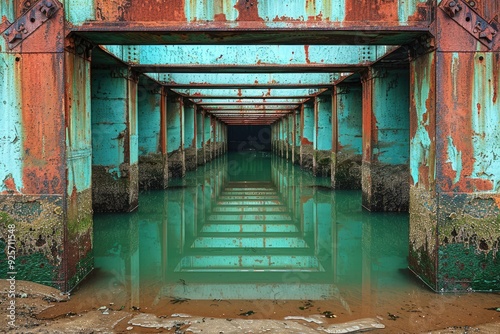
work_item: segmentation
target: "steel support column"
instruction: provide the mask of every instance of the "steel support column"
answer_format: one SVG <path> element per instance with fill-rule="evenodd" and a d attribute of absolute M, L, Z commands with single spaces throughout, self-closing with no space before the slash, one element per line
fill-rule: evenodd
<path fill-rule="evenodd" d="M 409 171 L 409 155 L 408 151 L 409 139 L 409 72 L 407 68 L 398 69 L 386 68 L 369 68 L 363 79 L 363 143 L 362 180 L 363 207 L 371 211 L 407 211 L 409 202 L 409 187 L 408 183 Z"/>
<path fill-rule="evenodd" d="M 1 129 L 0 142 L 0 234 L 4 239 L 0 261 L 0 278 L 11 278 L 13 274 L 16 280 L 27 280 L 53 286 L 66 292 L 72 289 L 93 269 L 92 229 L 91 158 L 90 87 L 90 46 L 84 43 L 76 45 L 74 40 L 64 40 L 64 11 L 58 10 L 36 30 L 30 31 L 30 35 L 24 35 L 22 43 L 10 49 L 5 39 L 0 37 L 0 125 Z M 8 26 L 7 19 L 14 21 L 20 13 L 11 1 L 4 1 L 0 6 L 0 34 Z M 9 265 L 6 256 L 15 246 L 15 265 Z M 14 244 L 6 243 L 9 235 L 15 236 Z M 35 15 L 32 22 L 36 24 L 40 17 Z"/>
<path fill-rule="evenodd" d="M 460 12 L 453 19 L 443 10 L 438 9 L 437 30 L 440 38 L 437 42 L 437 50 L 417 57 L 411 63 L 411 141 L 410 238 L 409 267 L 435 291 L 500 290 L 500 257 L 498 253 L 498 242 L 500 238 L 500 161 L 497 156 L 500 149 L 500 102 L 497 97 L 500 80 L 499 72 L 500 46 L 498 42 L 490 49 L 459 25 L 460 19 L 467 28 L 466 13 Z M 497 6 L 490 2 L 489 7 Z"/>
<path fill-rule="evenodd" d="M 197 165 L 204 165 L 205 163 L 204 146 L 204 129 L 205 117 L 204 112 L 200 111 L 199 108 L 196 108 L 196 130 L 195 130 L 197 134 L 196 138 L 197 160 Z"/>
<path fill-rule="evenodd" d="M 204 145 L 203 143 L 204 148 L 205 162 L 209 162 L 213 159 L 212 154 L 211 146 L 212 140 L 211 127 L 212 129 L 212 117 L 209 113 L 205 113 L 204 130 Z"/>
<path fill-rule="evenodd" d="M 334 105 L 332 121 L 333 145 L 331 163 L 331 170 L 332 188 L 337 189 L 361 189 L 362 138 L 362 90 L 360 84 L 340 84 L 334 87 Z"/>
<path fill-rule="evenodd" d="M 333 97 L 331 93 L 322 95 L 315 98 L 314 109 L 314 142 L 313 147 L 314 151 L 313 158 L 313 174 L 316 175 L 325 177 L 330 176 L 332 144 L 332 103 Z"/>
<path fill-rule="evenodd" d="M 300 111 L 296 111 L 293 113 L 294 121 L 294 144 L 293 142 L 294 148 L 293 163 L 295 164 L 299 164 L 300 166 L 301 158 L 300 150 L 301 134 L 301 116 L 302 112 L 299 110 Z"/>
<path fill-rule="evenodd" d="M 184 147 L 185 143 L 184 138 L 184 122 L 185 124 L 184 115 L 184 102 L 182 97 L 173 95 L 169 95 L 167 98 L 167 128 L 168 142 L 167 147 L 169 167 L 169 177 L 184 177 L 186 169 L 185 160 L 185 152 Z"/>
<path fill-rule="evenodd" d="M 139 175 L 138 170 L 138 154 L 137 89 L 138 81 L 136 76 L 126 67 L 98 68 L 92 67 L 92 140 L 93 154 L 92 179 L 93 207 L 95 212 L 129 212 L 135 210 L 138 205 Z"/>
<path fill-rule="evenodd" d="M 138 140 L 139 154 L 139 187 L 142 189 L 165 189 L 168 184 L 168 162 L 166 150 L 166 89 L 162 87 L 155 82 L 143 76 L 139 79 L 138 96 L 138 130 L 139 136 Z"/>
<path fill-rule="evenodd" d="M 197 136 L 196 123 L 197 119 L 196 114 L 196 107 L 194 104 L 185 102 L 184 107 L 184 141 L 185 163 L 185 167 L 187 171 L 195 170 L 197 166 Z"/>
<path fill-rule="evenodd" d="M 300 144 L 300 165 L 303 169 L 312 171 L 313 167 L 313 160 L 314 150 L 313 146 L 314 142 L 314 103 L 308 103 L 301 106 L 301 120 L 300 129 L 301 133 Z"/>

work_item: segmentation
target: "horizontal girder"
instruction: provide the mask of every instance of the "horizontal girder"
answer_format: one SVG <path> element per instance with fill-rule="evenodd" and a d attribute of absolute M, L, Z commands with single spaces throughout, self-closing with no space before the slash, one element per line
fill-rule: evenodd
<path fill-rule="evenodd" d="M 331 87 L 341 76 L 336 73 L 260 73 L 256 74 L 226 73 L 198 73 L 194 75 L 191 73 L 171 73 L 159 75 L 155 73 L 146 73 L 156 78 L 163 86 L 175 88 L 277 88 L 281 87 L 286 88 L 316 88 Z"/>
<path fill-rule="evenodd" d="M 321 45 L 247 45 L 243 47 L 236 45 L 157 45 L 135 46 L 110 45 L 105 48 L 115 56 L 130 64 L 135 71 L 145 73 L 170 73 L 181 72 L 186 73 L 211 72 L 224 73 L 284 73 L 307 72 L 351 72 L 366 67 L 387 53 L 392 48 L 385 46 Z M 163 81 L 160 75 L 158 81 Z"/>
<path fill-rule="evenodd" d="M 290 98 L 274 99 L 268 100 L 264 98 L 262 99 L 249 98 L 227 99 L 212 99 L 206 98 L 208 99 L 192 99 L 192 102 L 196 103 L 198 106 L 221 105 L 229 105 L 252 104 L 260 104 L 264 105 L 268 104 L 299 104 L 304 103 L 309 99 L 305 98 L 288 99 Z"/>
<path fill-rule="evenodd" d="M 277 89 L 247 88 L 242 89 L 238 88 L 230 89 L 201 89 L 203 88 L 195 89 L 181 89 L 173 88 L 172 91 L 183 96 L 194 98 L 215 98 L 219 97 L 224 99 L 229 98 L 238 98 L 242 97 L 249 98 L 270 98 L 274 96 L 278 97 L 301 98 L 317 95 L 327 90 L 327 89 L 314 88 L 308 89 L 304 88 L 298 89 L 287 89 L 281 88 Z"/>

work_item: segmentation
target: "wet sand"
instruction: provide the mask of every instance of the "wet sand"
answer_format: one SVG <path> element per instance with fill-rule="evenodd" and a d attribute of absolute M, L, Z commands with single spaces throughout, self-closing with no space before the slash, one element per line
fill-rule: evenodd
<path fill-rule="evenodd" d="M 184 333 L 190 326 L 184 325 L 169 330 L 164 328 L 148 328 L 138 325 L 130 325 L 130 320 L 143 313 L 153 314 L 160 319 L 169 319 L 172 314 L 185 314 L 207 319 L 216 318 L 224 319 L 229 323 L 234 319 L 257 320 L 275 319 L 287 323 L 283 318 L 290 316 L 319 319 L 324 322 L 323 326 L 367 318 L 377 319 L 386 328 L 373 330 L 382 333 L 500 333 L 500 293 L 437 294 L 430 291 L 402 294 L 397 291 L 377 295 L 372 292 L 368 294 L 370 299 L 351 300 L 348 306 L 339 300 L 188 300 L 165 297 L 160 298 L 152 293 L 146 296 L 141 295 L 141 306 L 133 305 L 119 286 L 104 292 L 93 285 L 84 283 L 66 299 L 59 291 L 33 283 L 18 281 L 16 285 L 16 329 L 12 332 L 70 332 L 89 333 L 93 332 L 138 333 Z M 4 280 L 0 280 L 0 316 L 0 328 L 7 328 L 8 283 Z M 293 320 L 313 330 L 319 328 L 318 324 L 301 320 Z M 283 334 L 292 331 L 283 327 Z M 318 329 L 317 333 L 326 333 Z"/>

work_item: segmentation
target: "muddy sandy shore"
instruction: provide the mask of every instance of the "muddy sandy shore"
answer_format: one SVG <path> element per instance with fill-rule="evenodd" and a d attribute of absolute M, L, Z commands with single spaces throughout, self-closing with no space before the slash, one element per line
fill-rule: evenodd
<path fill-rule="evenodd" d="M 9 282 L 0 279 L 0 328 L 13 333 L 286 333 L 330 333 L 369 330 L 380 333 L 500 333 L 500 293 L 476 293 L 443 295 L 431 293 L 417 299 L 410 294 L 404 297 L 390 298 L 376 307 L 357 308 L 349 311 L 337 303 L 329 300 L 310 301 L 304 300 L 263 300 L 259 301 L 243 300 L 208 300 L 202 301 L 177 299 L 168 297 L 138 306 L 132 305 L 130 301 L 124 300 L 119 291 L 110 291 L 104 297 L 85 285 L 68 296 L 55 289 L 29 282 L 16 281 L 15 316 L 15 328 L 9 327 L 9 306 L 12 300 L 9 296 Z"/>

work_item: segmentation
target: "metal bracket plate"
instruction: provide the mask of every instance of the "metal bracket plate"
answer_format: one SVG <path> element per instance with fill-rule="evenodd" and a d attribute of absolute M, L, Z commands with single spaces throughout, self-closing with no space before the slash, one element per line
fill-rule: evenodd
<path fill-rule="evenodd" d="M 7 42 L 8 46 L 11 50 L 21 43 L 37 29 L 53 16 L 62 6 L 57 0 L 40 0 L 22 15 L 3 32 L 2 35 Z"/>
<path fill-rule="evenodd" d="M 468 3 L 462 0 L 444 0 L 439 6 L 444 12 L 473 36 L 480 42 L 491 50 L 493 46 L 494 40 L 498 34 L 498 30 L 494 26 L 490 24 L 471 8 Z"/>

